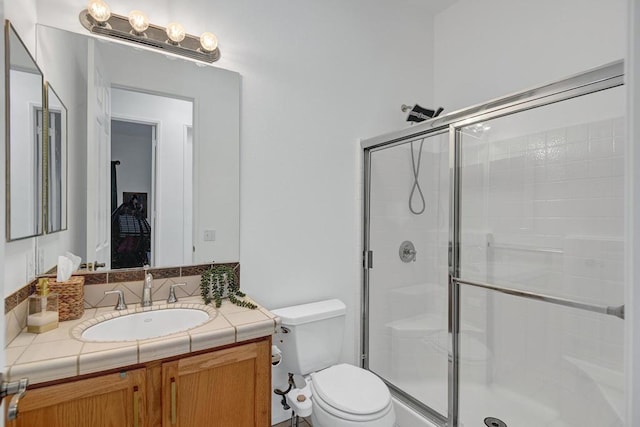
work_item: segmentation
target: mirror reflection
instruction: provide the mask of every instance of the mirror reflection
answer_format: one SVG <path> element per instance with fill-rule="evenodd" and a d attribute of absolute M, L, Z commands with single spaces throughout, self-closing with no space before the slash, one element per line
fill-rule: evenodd
<path fill-rule="evenodd" d="M 38 239 L 38 247 L 55 256 L 70 251 L 81 256 L 85 262 L 105 263 L 106 268 L 134 267 L 149 263 L 153 266 L 172 266 L 208 262 L 237 262 L 239 258 L 239 93 L 240 77 L 237 73 L 180 59 L 170 58 L 163 54 L 44 26 L 37 26 L 37 59 L 57 93 L 68 108 L 68 235 L 54 241 L 49 238 Z"/>
<path fill-rule="evenodd" d="M 51 233 L 67 229 L 67 109 L 51 85 L 46 83 L 47 105 L 46 113 L 47 137 L 46 153 L 47 165 L 46 169 L 47 173 L 46 186 L 47 201 L 46 232 Z"/>
<path fill-rule="evenodd" d="M 35 236 L 42 233 L 42 181 L 43 77 L 42 73 L 11 24 L 5 21 L 5 70 L 7 83 L 6 106 L 6 127 L 7 215 L 7 241 Z"/>
<path fill-rule="evenodd" d="M 145 264 L 154 265 L 172 265 L 183 260 L 190 261 L 193 243 L 192 238 L 192 163 L 192 134 L 193 104 L 189 101 L 113 88 L 111 110 L 111 268 L 139 267 Z M 174 167 L 178 162 L 182 162 L 182 167 Z M 166 169 L 158 165 L 173 165 Z M 142 119 L 141 110 L 148 119 Z"/>

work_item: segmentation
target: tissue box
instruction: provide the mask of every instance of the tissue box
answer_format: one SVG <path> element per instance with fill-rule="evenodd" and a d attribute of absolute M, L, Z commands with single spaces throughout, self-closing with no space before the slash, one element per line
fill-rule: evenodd
<path fill-rule="evenodd" d="M 59 296 L 59 320 L 61 321 L 79 319 L 84 313 L 84 276 L 71 276 L 68 281 L 61 282 L 57 282 L 54 277 L 49 280 L 49 287 L 51 291 L 57 293 Z"/>

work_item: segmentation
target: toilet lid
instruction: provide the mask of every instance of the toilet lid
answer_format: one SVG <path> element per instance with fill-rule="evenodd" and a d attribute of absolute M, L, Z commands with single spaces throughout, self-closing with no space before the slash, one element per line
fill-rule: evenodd
<path fill-rule="evenodd" d="M 372 373 L 363 369 L 347 364 L 339 364 L 313 374 L 312 375 L 313 388 L 317 397 L 338 410 L 353 414 L 372 414 L 384 410 L 390 403 L 391 397 L 388 389 L 382 380 Z"/>

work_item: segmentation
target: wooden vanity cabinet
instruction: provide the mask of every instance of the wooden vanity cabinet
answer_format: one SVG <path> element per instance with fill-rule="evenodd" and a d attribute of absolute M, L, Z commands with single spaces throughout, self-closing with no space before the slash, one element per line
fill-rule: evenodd
<path fill-rule="evenodd" d="M 7 427 L 216 427 L 269 427 L 271 419 L 271 363 L 271 341 L 269 336 L 252 342 L 209 352 L 166 361 L 151 362 L 140 368 L 28 390 L 18 405 L 19 413 L 17 419 L 6 423 Z M 5 401 L 5 411 L 10 401 L 10 395 Z"/>
<path fill-rule="evenodd" d="M 19 414 L 16 420 L 6 422 L 6 427 L 103 427 L 126 426 L 141 427 L 146 426 L 147 409 L 145 391 L 146 370 L 142 368 L 129 371 L 54 385 L 28 391 L 18 403 Z M 9 405 L 11 395 L 5 401 L 5 408 Z"/>
<path fill-rule="evenodd" d="M 270 342 L 262 341 L 195 356 L 180 359 L 162 364 L 163 395 L 162 400 L 162 427 L 270 427 L 270 384 L 271 380 L 270 349 Z"/>

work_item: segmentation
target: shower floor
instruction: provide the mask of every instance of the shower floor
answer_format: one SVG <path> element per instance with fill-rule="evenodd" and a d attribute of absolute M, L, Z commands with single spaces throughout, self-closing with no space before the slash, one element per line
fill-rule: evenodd
<path fill-rule="evenodd" d="M 489 386 L 476 384 L 462 386 L 460 393 L 460 427 L 471 427 L 484 426 L 483 418 L 488 417 L 499 418 L 509 426 L 522 427 L 573 427 L 561 421 L 556 411 L 526 398 L 503 387 L 493 385 Z M 405 381 L 399 382 L 392 382 L 397 386 L 422 402 L 428 402 L 431 407 L 446 416 L 447 400 L 446 392 L 448 384 L 431 381 Z"/>

